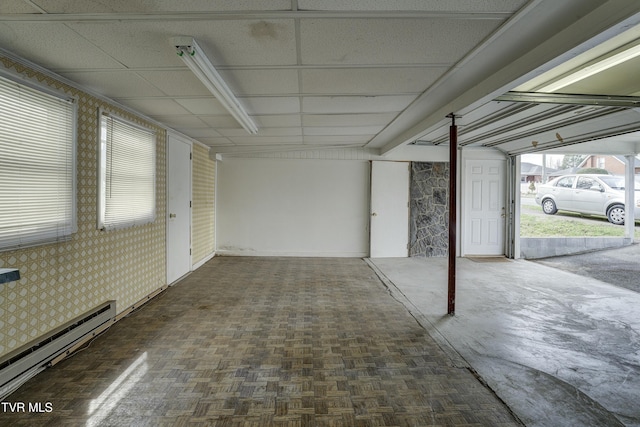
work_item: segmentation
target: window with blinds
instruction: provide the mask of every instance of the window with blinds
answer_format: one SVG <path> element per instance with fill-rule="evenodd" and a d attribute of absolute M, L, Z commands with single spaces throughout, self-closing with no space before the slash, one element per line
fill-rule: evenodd
<path fill-rule="evenodd" d="M 72 99 L 51 92 L 47 89 L 28 85 L 0 76 L 0 250 L 8 250 L 67 240 L 75 230 L 75 148 L 76 106 Z"/>
<path fill-rule="evenodd" d="M 146 224 L 155 221 L 155 186 L 156 142 L 155 133 L 102 111 L 100 115 L 99 185 L 98 210 L 98 228 L 105 230 L 117 229 Z"/>

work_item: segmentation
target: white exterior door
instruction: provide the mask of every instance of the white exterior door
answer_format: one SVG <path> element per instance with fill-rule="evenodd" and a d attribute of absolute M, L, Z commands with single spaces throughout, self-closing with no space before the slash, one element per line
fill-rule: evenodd
<path fill-rule="evenodd" d="M 409 192 L 410 162 L 395 162 L 373 161 L 371 173 L 371 216 L 370 257 L 374 258 L 391 257 L 408 257 L 409 221 Z"/>
<path fill-rule="evenodd" d="M 167 283 L 171 284 L 186 274 L 191 270 L 191 148 L 191 143 L 169 134 L 168 145 L 167 198 Z"/>
<path fill-rule="evenodd" d="M 465 165 L 465 177 L 463 215 L 463 255 L 495 256 L 504 255 L 505 204 L 505 160 L 466 160 Z"/>

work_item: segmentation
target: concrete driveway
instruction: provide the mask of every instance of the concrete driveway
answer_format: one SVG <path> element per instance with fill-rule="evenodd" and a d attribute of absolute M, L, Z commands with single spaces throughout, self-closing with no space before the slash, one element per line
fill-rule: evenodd
<path fill-rule="evenodd" d="M 535 261 L 540 264 L 576 274 L 581 276 L 594 278 L 603 282 L 618 286 L 640 293 L 640 244 L 636 243 L 626 247 L 599 251 L 576 255 L 572 255 L 543 259 Z"/>

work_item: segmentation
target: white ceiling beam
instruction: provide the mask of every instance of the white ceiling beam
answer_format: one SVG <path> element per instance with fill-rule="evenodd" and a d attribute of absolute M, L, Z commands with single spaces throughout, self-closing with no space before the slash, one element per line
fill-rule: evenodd
<path fill-rule="evenodd" d="M 587 11 L 580 9 L 581 1 L 573 0 L 577 15 L 582 16 L 554 35 L 540 42 L 536 47 L 525 52 L 515 52 L 508 58 L 500 50 L 510 39 L 517 44 L 519 35 L 509 31 L 515 25 L 522 34 L 522 25 L 534 12 L 538 15 L 538 22 L 526 22 L 536 28 L 540 37 L 546 37 L 541 27 L 545 14 L 551 19 L 557 8 L 567 4 L 553 0 L 541 0 L 530 4 L 517 14 L 470 55 L 463 67 L 456 66 L 450 74 L 426 91 L 384 130 L 370 142 L 369 146 L 380 147 L 383 155 L 418 138 L 431 128 L 442 122 L 444 117 L 451 112 L 462 115 L 488 102 L 541 73 L 590 48 L 640 22 L 640 2 L 636 0 L 609 0 L 595 8 Z M 477 74 L 479 69 L 485 70 L 483 75 Z"/>
<path fill-rule="evenodd" d="M 359 19 L 393 18 L 410 19 L 482 20 L 506 20 L 511 16 L 511 12 L 479 12 L 475 13 L 463 12 L 402 11 L 297 11 L 248 11 L 218 12 L 184 12 L 176 11 L 144 13 L 71 13 L 21 14 L 6 14 L 0 15 L 0 22 L 42 23 L 47 22 L 68 23 L 91 22 L 99 22 L 180 21 L 242 20 L 289 19 L 342 19 L 346 18 Z"/>

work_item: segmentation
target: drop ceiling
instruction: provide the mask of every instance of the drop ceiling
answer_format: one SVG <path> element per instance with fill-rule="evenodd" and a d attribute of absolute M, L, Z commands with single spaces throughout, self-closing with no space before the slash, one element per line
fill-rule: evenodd
<path fill-rule="evenodd" d="M 159 0 L 120 1 L 74 0 L 3 0 L 0 6 L 0 48 L 191 137 L 219 153 L 254 152 L 284 149 L 363 148 L 382 155 L 435 133 L 446 124 L 445 115 L 453 111 L 467 116 L 467 123 L 483 118 L 493 99 L 515 88 L 535 89 L 536 80 L 553 79 L 546 74 L 613 38 L 622 44 L 622 34 L 640 21 L 640 2 L 633 0 L 485 0 L 388 0 L 384 1 L 292 0 L 181 1 Z M 176 54 L 168 39 L 183 35 L 195 38 L 259 128 L 257 135 L 247 133 L 196 78 Z M 623 67 L 610 70 L 612 78 L 597 76 L 569 88 L 581 93 L 599 93 L 640 96 L 636 59 Z M 517 145 L 501 147 L 508 151 L 518 149 Z"/>

